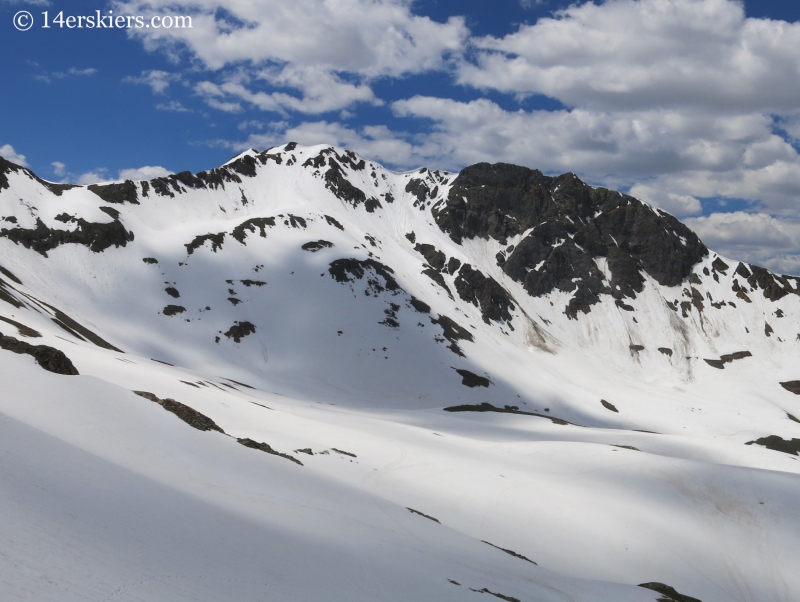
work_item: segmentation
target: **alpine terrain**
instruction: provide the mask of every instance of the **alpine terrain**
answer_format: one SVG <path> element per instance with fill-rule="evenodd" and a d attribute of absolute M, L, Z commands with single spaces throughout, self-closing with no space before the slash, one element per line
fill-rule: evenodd
<path fill-rule="evenodd" d="M 71 601 L 362 601 L 787 602 L 800 599 L 800 279 L 718 255 L 676 218 L 622 193 L 587 185 L 572 173 L 551 177 L 523 166 L 476 164 L 456 174 L 426 168 L 397 174 L 346 149 L 290 143 L 261 152 L 249 150 L 216 169 L 152 179 L 79 186 L 46 182 L 27 169 L 0 158 L 0 590 L 2 600 Z"/>

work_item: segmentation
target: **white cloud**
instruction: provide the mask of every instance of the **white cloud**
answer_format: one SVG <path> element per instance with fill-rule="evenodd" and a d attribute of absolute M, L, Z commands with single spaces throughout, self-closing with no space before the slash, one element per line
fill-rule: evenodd
<path fill-rule="evenodd" d="M 709 248 L 729 257 L 764 266 L 782 273 L 800 273 L 800 223 L 795 219 L 781 219 L 762 213 L 731 212 L 733 213 L 715 213 L 705 217 L 696 217 L 682 220 L 695 231 Z"/>
<path fill-rule="evenodd" d="M 99 169 L 81 174 L 76 178 L 72 178 L 74 183 L 81 185 L 86 185 L 109 181 L 110 179 L 107 174 L 107 170 L 103 168 L 99 168 Z"/>
<path fill-rule="evenodd" d="M 35 75 L 34 79 L 48 83 L 49 83 L 54 79 L 58 80 L 70 77 L 86 77 L 91 76 L 97 73 L 97 69 L 91 68 L 78 69 L 74 67 L 62 72 L 51 72 L 44 74 Z"/>
<path fill-rule="evenodd" d="M 266 127 L 265 123 L 259 120 L 247 120 L 240 123 L 237 127 L 240 130 L 264 129 Z"/>
<path fill-rule="evenodd" d="M 6 144 L 0 147 L 0 156 L 11 162 L 24 167 L 28 167 L 28 164 L 26 160 L 26 156 L 16 152 L 12 145 Z"/>
<path fill-rule="evenodd" d="M 702 205 L 698 199 L 690 195 L 682 195 L 668 192 L 654 187 L 641 184 L 636 184 L 629 190 L 629 194 L 638 199 L 660 208 L 669 213 L 678 217 L 696 215 L 702 212 Z"/>
<path fill-rule="evenodd" d="M 375 78 L 444 69 L 451 57 L 461 52 L 469 33 L 461 17 L 454 17 L 443 23 L 412 14 L 409 0 L 264 0 L 256 3 L 249 0 L 129 0 L 114 2 L 115 10 L 127 14 L 159 14 L 167 10 L 192 16 L 192 29 L 130 29 L 127 34 L 142 41 L 148 50 L 163 50 L 174 59 L 183 52 L 208 71 L 236 70 L 216 81 L 204 81 L 198 91 L 211 107 L 227 112 L 240 112 L 243 101 L 262 110 L 282 113 L 289 110 L 315 114 L 344 109 L 356 103 L 381 104 L 368 84 Z M 151 85 L 156 92 L 163 92 L 168 85 L 163 72 L 149 72 L 126 80 Z M 268 92 L 258 90 L 265 82 L 273 89 Z"/>
<path fill-rule="evenodd" d="M 462 18 L 454 17 L 442 24 L 411 13 L 409 2 L 402 0 L 300 0 L 293 2 L 274 0 L 130 0 L 114 2 L 113 8 L 125 14 L 162 14 L 168 9 L 170 13 L 192 15 L 192 29 L 129 29 L 128 34 L 143 41 L 147 48 L 174 50 L 177 45 L 186 49 L 209 69 L 214 70 L 244 62 L 256 65 L 270 62 L 358 73 L 369 76 L 398 75 L 441 68 L 448 54 L 460 51 L 468 34 Z"/>
<path fill-rule="evenodd" d="M 702 107 L 716 111 L 761 111 L 766 112 L 795 110 L 800 96 L 800 54 L 796 51 L 800 42 L 800 24 L 745 17 L 743 3 L 730 0 L 610 0 L 601 4 L 590 2 L 575 4 L 503 38 L 489 36 L 472 41 L 477 50 L 476 63 L 462 62 L 458 79 L 465 84 L 523 95 L 544 94 L 571 106 L 629 110 L 650 107 Z"/>
<path fill-rule="evenodd" d="M 218 85 L 212 82 L 204 81 L 194 85 L 194 90 L 197 95 L 201 96 L 206 103 L 211 107 L 227 113 L 240 113 L 243 109 L 240 103 L 222 100 L 226 96 L 226 92 Z"/>
<path fill-rule="evenodd" d="M 726 197 L 750 201 L 774 213 L 796 213 L 800 189 L 800 156 L 793 146 L 772 131 L 772 118 L 759 114 L 711 114 L 701 111 L 656 109 L 630 112 L 617 112 L 580 109 L 553 111 L 507 111 L 491 101 L 481 99 L 465 103 L 443 98 L 415 97 L 392 104 L 398 115 L 430 119 L 432 132 L 416 141 L 415 152 L 429 164 L 452 169 L 480 161 L 503 161 L 526 165 L 548 172 L 574 171 L 590 181 L 616 187 L 643 186 L 660 192 L 660 203 L 672 202 L 671 209 L 686 214 L 696 212 L 696 204 L 689 198 Z"/>
<path fill-rule="evenodd" d="M 288 109 L 305 113 L 320 113 L 338 110 L 358 102 L 367 102 L 374 105 L 382 104 L 374 95 L 369 86 L 349 83 L 327 70 L 316 68 L 298 68 L 287 66 L 281 69 L 261 69 L 252 77 L 240 71 L 231 76 L 222 84 L 204 81 L 197 84 L 194 89 L 209 103 L 223 103 L 221 99 L 226 98 L 231 107 L 235 105 L 241 109 L 240 100 L 264 111 L 283 113 Z M 301 97 L 281 92 L 273 92 L 253 91 L 247 86 L 255 80 L 264 80 L 274 86 L 299 90 Z"/>
<path fill-rule="evenodd" d="M 174 172 L 172 172 L 160 166 L 144 166 L 139 168 L 131 168 L 120 170 L 118 176 L 118 180 L 127 180 L 127 179 L 136 181 L 143 180 L 149 180 L 160 177 L 166 176 Z"/>
<path fill-rule="evenodd" d="M 129 179 L 134 181 L 147 180 L 168 175 L 174 173 L 160 166 L 145 166 L 137 168 L 127 168 L 119 171 L 116 178 L 113 177 L 108 169 L 104 167 L 99 167 L 89 171 L 79 174 L 75 174 L 66 169 L 66 164 L 57 161 L 51 163 L 54 173 L 61 178 L 60 183 L 74 183 L 80 185 L 86 185 L 111 181 L 120 181 Z"/>
<path fill-rule="evenodd" d="M 181 77 L 179 74 L 158 70 L 143 71 L 139 76 L 128 76 L 123 79 L 123 82 L 137 84 L 148 85 L 154 94 L 164 94 L 171 84 L 171 83 L 181 81 Z"/>
<path fill-rule="evenodd" d="M 798 225 L 783 221 L 762 213 L 748 213 L 739 211 L 728 213 L 716 213 L 703 217 L 688 218 L 683 221 L 695 230 L 707 244 L 722 247 L 739 247 L 760 249 L 767 246 L 773 249 L 786 249 L 791 248 L 798 233 Z"/>

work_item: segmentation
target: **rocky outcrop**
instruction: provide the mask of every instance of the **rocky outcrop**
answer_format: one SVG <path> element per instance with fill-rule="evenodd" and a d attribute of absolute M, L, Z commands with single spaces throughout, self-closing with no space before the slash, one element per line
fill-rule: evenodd
<path fill-rule="evenodd" d="M 511 245 L 498 255 L 498 262 L 506 274 L 523 285 L 529 294 L 538 297 L 557 290 L 574 293 L 565 313 L 574 318 L 578 311 L 589 311 L 604 293 L 619 299 L 635 297 L 643 288 L 643 272 L 663 286 L 675 286 L 687 279 L 695 265 L 709 252 L 697 236 L 675 218 L 626 195 L 614 191 L 589 186 L 570 173 L 555 177 L 546 176 L 539 171 L 513 165 L 480 163 L 467 168 L 455 179 L 444 206 L 433 211 L 436 224 L 457 243 L 472 238 L 494 239 L 505 245 L 513 237 L 522 237 L 516 245 Z M 606 277 L 599 269 L 598 260 L 605 261 L 611 278 Z"/>
<path fill-rule="evenodd" d="M 32 345 L 24 341 L 21 341 L 11 336 L 5 336 L 0 332 L 0 349 L 13 352 L 19 354 L 26 354 L 31 356 L 35 359 L 36 363 L 46 370 L 57 374 L 66 375 L 78 375 L 79 373 L 71 361 L 62 351 L 46 345 Z"/>

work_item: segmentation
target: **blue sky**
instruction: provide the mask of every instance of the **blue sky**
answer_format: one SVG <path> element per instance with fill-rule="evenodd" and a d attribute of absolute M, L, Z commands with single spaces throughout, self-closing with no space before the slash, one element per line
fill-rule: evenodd
<path fill-rule="evenodd" d="M 0 97 L 0 154 L 26 164 L 41 176 L 56 181 L 84 182 L 213 168 L 247 147 L 262 148 L 288 141 L 342 144 L 398 170 L 423 165 L 454 170 L 478 161 L 508 161 L 556 173 L 574 171 L 590 182 L 622 189 L 681 217 L 715 249 L 789 273 L 800 273 L 800 145 L 800 3 L 781 0 L 742 3 L 731 0 L 611 0 L 596 3 L 524 0 L 419 0 L 126 0 L 116 1 L 0 0 L 4 93 Z M 193 29 L 93 29 L 41 28 L 43 17 L 93 15 L 98 10 L 116 15 L 192 15 Z M 13 16 L 24 9 L 32 14 L 35 23 L 27 32 L 14 29 Z"/>

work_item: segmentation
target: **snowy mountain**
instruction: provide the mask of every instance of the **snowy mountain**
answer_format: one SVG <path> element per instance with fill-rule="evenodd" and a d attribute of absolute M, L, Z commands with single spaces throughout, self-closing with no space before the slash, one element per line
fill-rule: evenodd
<path fill-rule="evenodd" d="M 717 255 L 674 217 L 619 192 L 588 186 L 571 173 L 552 178 L 522 166 L 477 164 L 457 174 L 425 169 L 398 174 L 342 148 L 290 145 L 243 153 L 217 169 L 141 181 L 78 186 L 48 183 L 26 169 L 0 159 L 0 405 L 3 459 L 0 588 L 10 600 L 483 600 L 789 601 L 800 597 L 800 466 L 800 325 L 800 280 Z"/>

